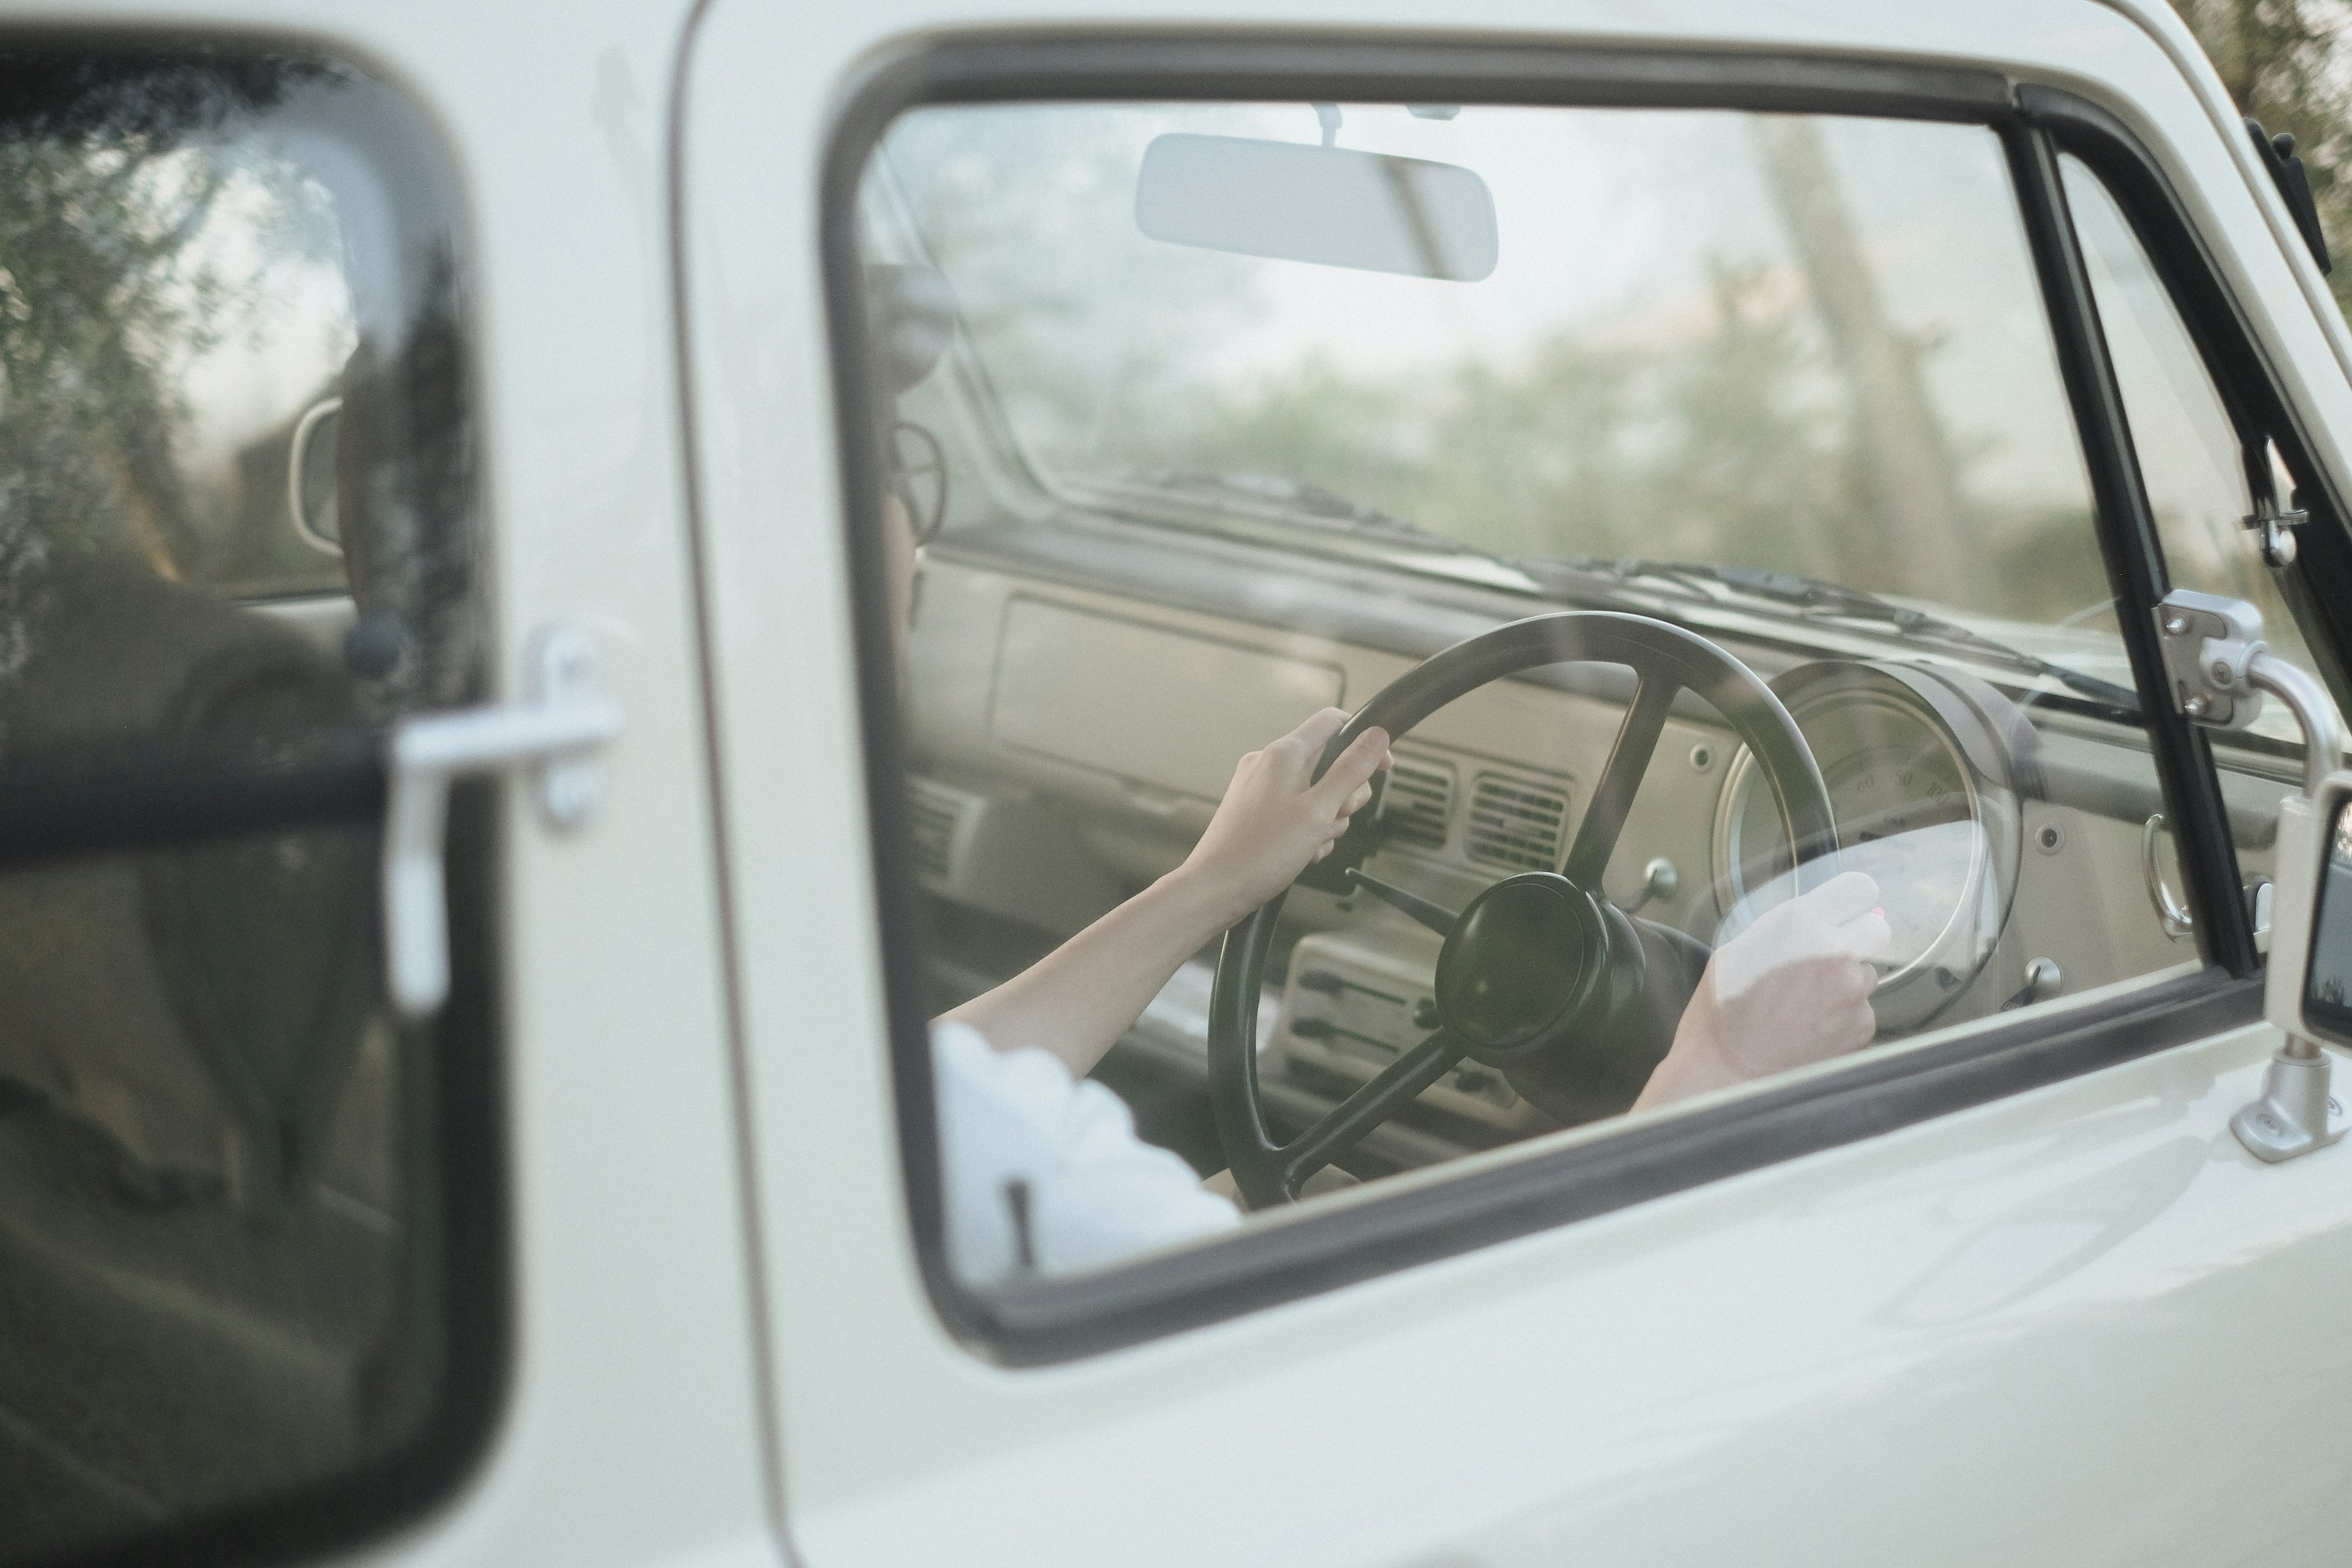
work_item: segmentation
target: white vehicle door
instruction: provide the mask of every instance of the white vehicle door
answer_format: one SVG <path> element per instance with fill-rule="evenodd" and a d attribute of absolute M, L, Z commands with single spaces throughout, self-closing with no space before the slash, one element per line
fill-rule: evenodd
<path fill-rule="evenodd" d="M 1015 33 L 976 5 L 814 13 L 717 0 L 689 45 L 677 148 L 688 378 L 741 1049 L 785 1531 L 808 1563 L 1334 1563 L 2335 1562 L 2352 1535 L 2335 1412 L 2352 1384 L 2333 1308 L 2352 1261 L 2344 1150 L 2263 1165 L 2228 1130 L 2279 1041 L 2260 1021 L 2261 893 L 2277 802 L 2303 774 L 2289 716 L 2215 738 L 2181 715 L 2163 679 L 2157 601 L 2181 584 L 2258 599 L 2282 650 L 2335 679 L 2352 647 L 2348 341 L 2271 178 L 2170 14 L 2082 4 L 1775 13 L 1482 4 L 1439 13 L 1324 5 L 1151 21 L 1063 7 Z M 1238 757 L 1328 704 L 1391 730 L 1396 765 L 1328 865 L 1181 965 L 1093 1073 L 1203 1178 L 1225 1167 L 1248 1213 L 1205 1238 L 1066 1265 L 1021 1186 L 1002 1192 L 1013 1263 L 977 1270 L 950 1255 L 960 1189 L 926 1026 L 1189 861 Z M 1794 989 L 1766 1008 L 1730 973 L 1833 837 L 1839 867 L 1870 878 L 1866 1045 L 1824 1043 L 1856 1002 Z M 2306 512 L 2291 568 L 2256 564 L 2250 473 Z"/>

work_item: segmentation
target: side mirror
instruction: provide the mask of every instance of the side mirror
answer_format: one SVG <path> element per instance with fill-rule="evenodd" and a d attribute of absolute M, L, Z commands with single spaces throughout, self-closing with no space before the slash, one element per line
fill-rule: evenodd
<path fill-rule="evenodd" d="M 1445 280 L 1477 281 L 1492 274 L 1499 251 L 1492 194 L 1481 177 L 1466 168 L 1427 161 L 1295 142 L 1171 132 L 1156 138 L 1145 151 L 1134 205 L 1138 226 L 1146 236 L 1171 243 L 1246 255 Z"/>
<path fill-rule="evenodd" d="M 2292 796 L 2282 802 L 2276 844 L 2274 919 L 2265 991 L 2266 1019 L 2292 1036 L 2352 1047 L 2352 771 L 2330 773 L 2315 796 Z"/>

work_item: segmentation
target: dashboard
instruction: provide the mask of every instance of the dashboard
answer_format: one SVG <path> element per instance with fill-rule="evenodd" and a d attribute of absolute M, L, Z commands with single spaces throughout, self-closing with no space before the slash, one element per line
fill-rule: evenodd
<path fill-rule="evenodd" d="M 1034 931 L 1040 952 L 1179 863 L 1208 820 L 1236 759 L 1327 704 L 1353 709 L 1438 647 L 1548 606 L 1442 583 L 1400 592 L 1397 574 L 1281 555 L 1274 570 L 1224 542 L 1141 538 L 1145 531 L 1029 522 L 954 535 L 928 553 L 907 656 L 903 697 L 914 759 L 915 857 L 923 888 L 943 906 Z M 2123 982 L 2197 959 L 2150 900 L 2150 878 L 2176 879 L 2151 759 L 2139 731 L 2061 706 L 2032 710 L 1953 663 L 1758 637 L 1719 640 L 1772 684 L 1810 742 L 1831 796 L 1843 866 L 1874 877 L 1894 933 L 1873 999 L 1882 1042 Z M 1632 695 L 1630 671 L 1568 665 L 1492 684 L 1433 714 L 1397 742 L 1368 869 L 1452 908 L 1504 876 L 1559 867 Z M 1789 839 L 1770 792 L 1720 716 L 1685 694 L 1669 716 L 1602 882 L 1618 907 L 1700 943 L 1718 944 L 1790 892 Z M 1364 1081 L 1430 1032 L 1436 939 L 1380 904 L 1299 888 L 1287 901 L 1261 1038 L 1261 1079 L 1295 1095 L 1300 1121 Z M 1422 1096 L 1412 1122 L 1366 1144 L 1372 1170 L 1526 1136 L 1560 1124 L 1488 1070 L 1466 1062 Z M 2224 778 L 2247 874 L 2266 870 L 2267 826 L 2286 779 L 2244 771 Z M 1137 1035 L 1177 1082 L 1203 1069 L 1197 1047 L 1162 1016 Z M 941 940 L 968 992 L 1003 976 Z"/>

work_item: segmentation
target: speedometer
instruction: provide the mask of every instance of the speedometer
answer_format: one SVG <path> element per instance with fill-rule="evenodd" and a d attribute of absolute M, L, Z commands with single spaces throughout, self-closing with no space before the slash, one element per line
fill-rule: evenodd
<path fill-rule="evenodd" d="M 2016 746 L 2032 744 L 2032 731 L 2012 705 L 1979 681 L 1927 666 L 1839 662 L 1802 666 L 1774 681 L 1822 768 L 1837 828 L 1840 866 L 1873 876 L 1892 932 L 1873 1000 L 1883 1031 L 1918 1027 L 1964 993 L 1989 960 L 2008 915 L 2021 845 L 2012 781 Z M 1713 853 L 1722 942 L 1791 891 L 1788 835 L 1769 790 L 1759 789 L 1751 760 L 1744 750 L 1728 769 L 1717 812 Z"/>

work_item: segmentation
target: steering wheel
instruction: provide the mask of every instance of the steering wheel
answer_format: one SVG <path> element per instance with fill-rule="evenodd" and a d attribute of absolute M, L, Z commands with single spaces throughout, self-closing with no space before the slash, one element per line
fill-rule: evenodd
<path fill-rule="evenodd" d="M 1440 1027 L 1287 1144 L 1271 1140 L 1259 1100 L 1255 1033 L 1266 958 L 1286 894 L 1275 897 L 1225 935 L 1216 970 L 1208 1026 L 1209 1090 L 1217 1129 L 1238 1189 L 1253 1208 L 1296 1200 L 1305 1181 L 1427 1089 L 1465 1056 L 1499 1071 L 1533 1103 L 1578 1121 L 1627 1108 L 1664 1054 L 1708 953 L 1685 934 L 1626 916 L 1602 892 L 1602 876 L 1677 693 L 1686 689 L 1712 705 L 1749 749 L 1780 808 L 1803 887 L 1820 881 L 1836 834 L 1823 778 L 1795 721 L 1765 682 L 1740 660 L 1703 638 L 1654 617 L 1611 612 L 1556 612 L 1507 624 L 1443 650 L 1391 683 L 1359 710 L 1329 742 L 1315 771 L 1318 779 L 1360 734 L 1376 725 L 1399 740 L 1430 714 L 1479 687 L 1547 664 L 1591 661 L 1632 668 L 1634 691 L 1560 873 L 1524 872 L 1490 885 L 1458 913 L 1365 874 L 1360 864 L 1377 841 L 1371 805 L 1300 882 L 1343 893 L 1361 887 L 1444 937 L 1433 987 Z"/>

